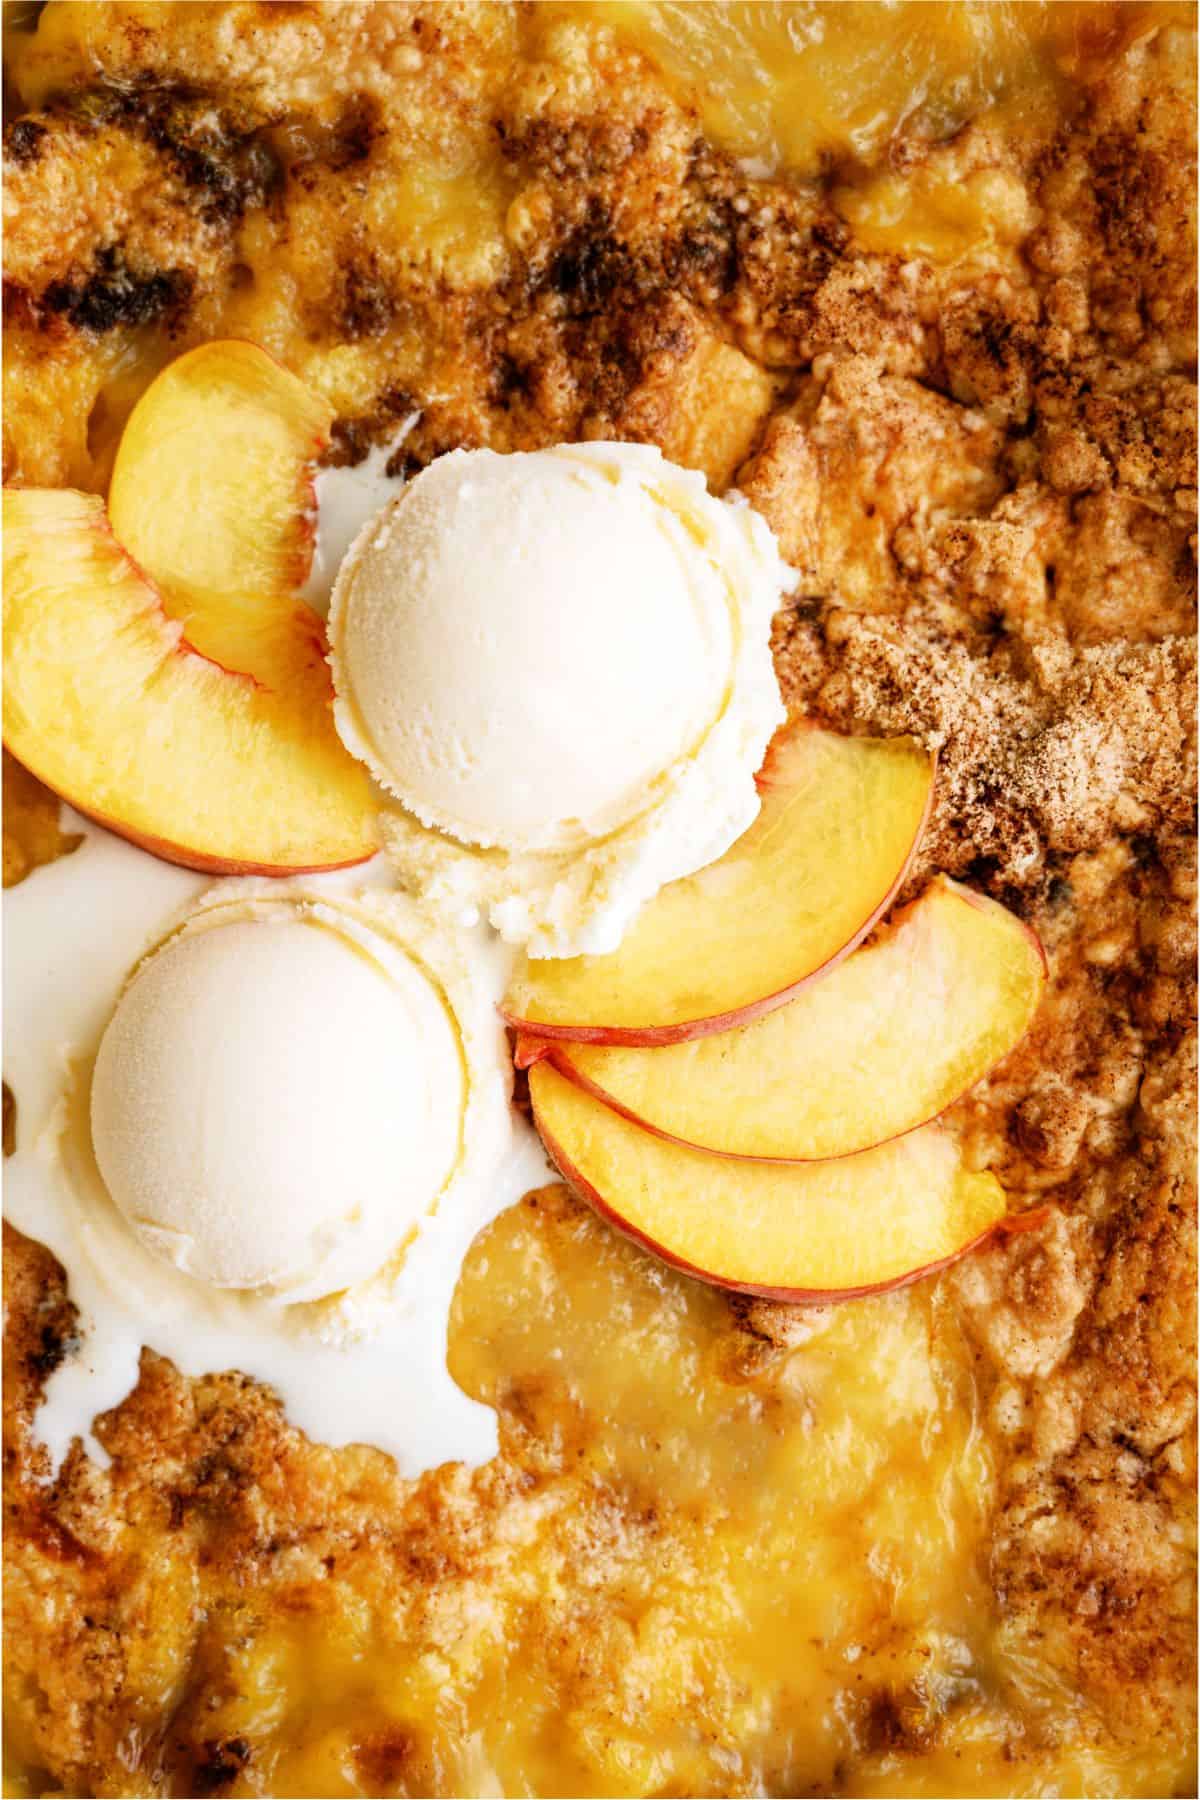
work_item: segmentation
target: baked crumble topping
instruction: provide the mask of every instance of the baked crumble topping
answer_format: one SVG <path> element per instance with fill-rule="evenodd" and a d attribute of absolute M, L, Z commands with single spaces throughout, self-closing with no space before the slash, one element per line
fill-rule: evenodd
<path fill-rule="evenodd" d="M 777 180 L 721 149 L 623 38 L 548 8 L 379 6 L 64 7 L 58 42 L 13 56 L 19 101 L 7 130 L 5 479 L 103 489 L 124 416 L 165 356 L 226 333 L 257 337 L 332 399 L 340 458 L 353 461 L 419 408 L 401 455 L 412 468 L 459 444 L 515 449 L 603 435 L 653 442 L 759 506 L 803 580 L 775 635 L 788 704 L 847 732 L 914 733 L 941 755 L 935 809 L 909 892 L 943 869 L 1001 898 L 1037 928 L 1052 960 L 1052 992 L 1029 1038 L 952 1120 L 1019 1205 L 1051 1198 L 1053 1221 L 925 1287 L 840 1317 L 704 1295 L 637 1259 L 556 1189 L 524 1202 L 477 1251 L 512 1279 L 502 1299 L 469 1270 L 460 1301 L 459 1379 L 499 1405 L 503 1454 L 476 1475 L 448 1468 L 406 1486 L 379 1454 L 307 1444 L 264 1390 L 232 1374 L 189 1383 L 147 1352 L 138 1391 L 99 1427 L 112 1470 L 74 1453 L 50 1486 L 27 1428 L 41 1383 L 79 1345 L 59 1272 L 45 1252 L 6 1229 L 9 1730 L 37 1791 L 263 1793 L 289 1773 L 317 1792 L 482 1792 L 505 1752 L 479 1738 L 475 1705 L 522 1714 L 521 1765 L 534 1789 L 606 1792 L 968 1791 L 1185 1791 L 1194 1774 L 1194 823 L 1195 273 L 1192 45 L 1186 17 L 1128 7 L 1060 105 L 1030 126 L 987 111 L 943 141 L 901 130 L 880 164 L 908 193 L 970 188 L 986 227 L 952 257 L 890 240 L 861 171 Z M 802 1555 L 738 1458 L 831 1530 L 796 1446 L 840 1496 L 833 1445 L 854 1409 L 832 1397 L 886 1348 L 895 1361 L 893 1410 L 921 1451 L 884 1447 L 891 1420 L 859 1414 L 873 1484 L 894 1485 L 911 1536 L 930 1483 L 960 1482 L 945 1528 L 967 1600 L 928 1602 L 939 1556 L 888 1548 L 870 1622 L 788 1625 L 787 1657 L 839 1721 L 797 1744 L 794 1705 L 736 1635 L 739 1578 L 759 1632 L 770 1634 L 770 1556 Z M 53 810 L 18 776 L 6 782 L 5 881 L 52 852 Z M 888 1514 L 873 1485 L 862 1528 L 837 1510 L 844 1569 L 865 1561 Z M 348 1659 L 383 1657 L 393 1683 L 321 1708 Z M 588 1334 L 606 1307 L 621 1307 L 631 1343 L 604 1354 Z M 309 1696 L 280 1722 L 271 1693 Z M 503 1673 L 509 1644 L 532 1671 Z"/>

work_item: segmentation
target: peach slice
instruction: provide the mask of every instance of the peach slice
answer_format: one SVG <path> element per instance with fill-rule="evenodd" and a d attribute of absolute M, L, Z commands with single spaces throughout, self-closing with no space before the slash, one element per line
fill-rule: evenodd
<path fill-rule="evenodd" d="M 288 873 L 350 864 L 369 857 L 375 846 L 375 806 L 368 776 L 343 748 L 333 726 L 323 629 L 313 613 L 303 634 L 293 625 L 275 635 L 269 684 L 197 654 L 154 587 L 115 540 L 99 498 L 67 490 L 7 489 L 4 495 L 4 581 L 5 741 L 22 763 L 71 804 L 166 859 L 217 873 Z"/>
<path fill-rule="evenodd" d="M 933 1125 L 888 1144 L 833 1162 L 785 1165 L 715 1156 L 648 1134 L 542 1061 L 529 1072 L 535 1119 L 547 1150 L 567 1180 L 610 1221 L 674 1267 L 715 1285 L 788 1301 L 831 1301 L 896 1287 L 948 1265 L 997 1231 L 1005 1217 L 1005 1193 L 993 1175 L 965 1170 L 953 1139 Z"/>
<path fill-rule="evenodd" d="M 293 595 L 308 575 L 313 550 L 313 460 L 328 444 L 333 409 L 262 349 L 248 342 L 229 340 L 208 344 L 177 359 L 157 376 L 133 410 L 120 441 L 109 493 L 109 519 L 118 541 L 161 592 L 167 612 L 179 620 L 193 649 L 228 667 L 255 674 L 274 686 L 276 644 L 281 635 L 312 638 L 313 613 Z"/>
<path fill-rule="evenodd" d="M 784 1007 L 734 1030 L 663 1048 L 607 1046 L 522 1038 L 517 1045 L 519 1067 L 544 1058 L 601 1100 L 651 1131 L 712 1152 L 733 1156 L 804 1161 L 848 1156 L 906 1133 L 939 1115 L 1013 1048 L 1028 1029 L 1044 988 L 1047 964 L 1036 936 L 1005 908 L 940 877 L 867 949 L 862 948 Z"/>
<path fill-rule="evenodd" d="M 804 724 L 775 741 L 759 780 L 763 800 L 756 821 L 725 855 L 703 871 L 668 885 L 642 909 L 618 950 L 608 956 L 520 960 L 502 1010 L 508 1022 L 539 1038 L 595 1043 L 665 1045 L 726 1030 L 785 1003 L 800 987 L 853 950 L 886 910 L 907 872 L 933 795 L 934 759 L 911 739 L 877 740 L 844 738 Z"/>

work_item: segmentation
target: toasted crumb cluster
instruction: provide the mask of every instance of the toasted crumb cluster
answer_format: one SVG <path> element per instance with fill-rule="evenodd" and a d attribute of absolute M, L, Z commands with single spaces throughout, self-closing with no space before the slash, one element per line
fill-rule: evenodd
<path fill-rule="evenodd" d="M 1195 1473 L 1195 1022 L 1194 655 L 1190 639 L 1060 650 L 1058 679 L 1042 679 L 1034 656 L 1007 670 L 995 649 L 952 644 L 915 609 L 900 622 L 843 616 L 798 624 L 784 655 L 809 702 L 848 728 L 912 731 L 943 748 L 934 815 L 911 881 L 918 887 L 934 868 L 948 869 L 1008 900 L 1038 931 L 1052 959 L 1053 991 L 1027 1041 L 958 1111 L 957 1122 L 1012 1192 L 1051 1197 L 1062 1210 L 1052 1228 L 994 1258 L 971 1260 L 948 1280 L 977 1343 L 988 1422 L 1006 1453 L 991 1567 L 1009 1627 L 1080 1679 L 1119 1730 L 1175 1730 L 1174 1698 L 1191 1682 L 1193 1594 L 1190 1551 L 1179 1535 Z"/>
<path fill-rule="evenodd" d="M 840 174 L 789 185 L 713 147 L 654 70 L 616 37 L 521 7 L 347 4 L 91 7 L 87 34 L 26 65 L 7 140 L 5 479 L 103 489 L 126 413 L 167 354 L 221 334 L 257 337 L 337 407 L 336 457 L 353 462 L 417 408 L 402 455 L 413 468 L 460 444 L 522 450 L 581 436 L 644 440 L 750 496 L 803 579 L 774 639 L 788 705 L 847 732 L 914 733 L 941 753 L 936 806 L 911 889 L 941 868 L 1000 897 L 1038 929 L 1052 962 L 1052 992 L 1030 1037 L 951 1121 L 1021 1205 L 1053 1200 L 1053 1223 L 909 1295 L 852 1309 L 859 1321 L 704 1295 L 622 1248 L 556 1190 L 517 1208 L 464 1301 L 459 1377 L 499 1406 L 502 1456 L 475 1476 L 445 1469 L 406 1486 L 379 1454 L 307 1444 L 265 1390 L 234 1374 L 189 1383 L 148 1352 L 137 1392 L 97 1427 L 112 1468 L 73 1455 L 51 1484 L 27 1427 L 43 1382 L 79 1345 L 60 1273 L 43 1250 L 7 1231 L 8 1725 L 42 1792 L 499 1792 L 504 1750 L 480 1720 L 520 1719 L 520 1779 L 545 1792 L 894 1792 L 914 1758 L 929 1789 L 1188 1791 L 1193 1689 L 1194 1293 L 1194 137 L 1188 32 L 1150 20 L 1099 43 L 1057 116 L 1018 130 L 987 114 L 942 143 L 901 135 L 888 159 L 900 184 L 974 182 L 1007 232 L 954 259 L 876 248 L 838 200 Z M 919 1558 L 930 1481 L 972 1485 L 972 1525 L 943 1550 L 970 1605 L 936 1591 L 938 1557 Z M 754 1507 L 817 1468 L 833 1494 L 852 1444 L 867 1461 L 843 1504 L 810 1499 L 800 1541 Z M 52 854 L 45 799 L 7 782 L 6 881 Z M 885 1344 L 895 1420 L 837 1400 Z M 796 1733 L 785 1695 L 800 1657 L 831 1734 Z M 820 1531 L 833 1534 L 846 1614 L 821 1624 Z M 770 1557 L 793 1572 L 800 1611 L 780 1623 Z M 387 1676 L 348 1694 L 344 1671 L 375 1659 Z"/>
<path fill-rule="evenodd" d="M 1053 993 L 1027 1042 L 959 1110 L 959 1122 L 1012 1192 L 1052 1196 L 1061 1209 L 1052 1227 L 948 1279 L 977 1346 L 989 1424 L 1007 1451 L 991 1559 L 998 1599 L 1012 1629 L 1083 1683 L 1119 1731 L 1169 1730 L 1190 1669 L 1193 1588 L 1178 1526 L 1194 1476 L 1195 858 L 1195 386 L 1190 116 L 1171 77 L 1183 66 L 1175 38 L 1138 48 L 1091 89 L 1085 114 L 1033 156 L 1023 179 L 1040 217 L 1020 277 L 957 288 L 919 268 L 909 274 L 922 345 L 863 344 L 857 300 L 839 311 L 847 342 L 815 361 L 790 409 L 776 414 L 740 485 L 774 524 L 811 597 L 777 622 L 777 661 L 789 704 L 849 731 L 912 732 L 941 755 L 933 816 L 909 888 L 946 869 L 1004 899 L 1035 926 L 1052 957 Z"/>

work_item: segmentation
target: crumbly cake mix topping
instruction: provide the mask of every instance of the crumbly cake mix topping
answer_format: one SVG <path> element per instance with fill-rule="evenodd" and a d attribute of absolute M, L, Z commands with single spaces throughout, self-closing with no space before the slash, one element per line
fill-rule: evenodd
<path fill-rule="evenodd" d="M 455 1374 L 500 1407 L 502 1456 L 484 1471 L 398 1483 L 381 1456 L 311 1446 L 287 1426 L 269 1395 L 234 1375 L 189 1384 L 148 1355 L 137 1394 L 99 1427 L 111 1470 L 74 1455 L 48 1489 L 25 1428 L 40 1382 L 78 1346 L 62 1285 L 46 1253 L 8 1233 L 9 1730 L 32 1779 L 94 1790 L 448 1792 L 523 1779 L 539 1791 L 962 1791 L 1017 1782 L 1080 1791 L 1185 1792 L 1192 1761 L 1194 874 L 1194 134 L 1187 11 L 1091 8 L 1064 82 L 1030 111 L 992 110 L 932 139 L 918 118 L 858 168 L 848 150 L 792 180 L 725 150 L 629 42 L 556 8 L 73 7 L 15 56 L 7 189 L 6 479 L 103 489 L 123 417 L 166 355 L 217 334 L 255 336 L 322 390 L 338 410 L 337 455 L 352 462 L 419 410 L 401 454 L 413 468 L 460 444 L 524 449 L 589 435 L 643 440 L 745 492 L 771 523 L 802 585 L 776 629 L 776 663 L 789 705 L 848 732 L 913 733 L 941 754 L 936 806 L 911 889 L 941 868 L 1000 897 L 1036 927 L 1052 959 L 1052 992 L 1029 1039 L 952 1121 L 1015 1198 L 1054 1200 L 1053 1223 L 914 1293 L 827 1315 L 692 1295 L 550 1190 L 493 1227 L 460 1291 Z M 54 852 L 52 814 L 18 779 L 7 783 L 6 881 Z M 812 1734 L 798 1745 L 783 1679 L 808 1692 Z M 918 1529 L 935 1491 L 944 1533 L 928 1552 Z M 838 1445 L 865 1460 L 847 1491 Z M 348 1698 L 347 1661 L 376 1671 Z M 821 1611 L 836 1574 L 846 1616 Z"/>

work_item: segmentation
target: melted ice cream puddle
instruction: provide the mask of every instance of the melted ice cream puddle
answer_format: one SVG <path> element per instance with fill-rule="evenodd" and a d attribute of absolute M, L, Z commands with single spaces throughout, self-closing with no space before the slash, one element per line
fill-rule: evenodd
<path fill-rule="evenodd" d="M 312 563 L 307 583 L 299 590 L 301 598 L 323 617 L 328 615 L 332 588 L 344 558 L 361 529 L 403 490 L 404 477 L 387 475 L 387 464 L 417 423 L 420 414 L 414 411 L 402 422 L 393 438 L 385 445 L 372 448 L 362 462 L 352 467 L 330 467 L 319 470 L 315 476 L 316 524 Z"/>
<path fill-rule="evenodd" d="M 391 1452 L 406 1477 L 448 1460 L 483 1462 L 496 1452 L 496 1415 L 455 1386 L 446 1365 L 449 1308 L 463 1257 L 480 1228 L 550 1174 L 532 1129 L 505 1105 L 495 1175 L 467 1190 L 471 1201 L 432 1214 L 406 1251 L 401 1278 L 380 1275 L 339 1298 L 301 1305 L 213 1288 L 171 1267 L 139 1244 L 107 1197 L 92 1155 L 87 1108 L 91 1061 L 125 980 L 139 959 L 211 885 L 204 878 L 161 862 L 69 812 L 63 824 L 85 838 L 75 853 L 37 871 L 5 896 L 4 988 L 8 1017 L 5 1076 L 17 1100 L 17 1149 L 5 1166 L 5 1213 L 16 1227 L 50 1248 L 67 1270 L 70 1296 L 78 1309 L 82 1346 L 51 1377 L 34 1426 L 56 1468 L 76 1435 L 99 1460 L 106 1460 L 90 1429 L 97 1414 L 119 1403 L 136 1384 L 142 1345 L 168 1357 L 185 1376 L 237 1369 L 274 1387 L 291 1421 L 313 1438 L 334 1445 L 369 1442 Z M 480 1006 L 493 1007 L 507 984 L 509 955 L 490 934 L 478 933 L 463 946 L 477 975 Z M 333 897 L 389 884 L 379 860 L 365 868 L 303 879 L 306 892 Z"/>

